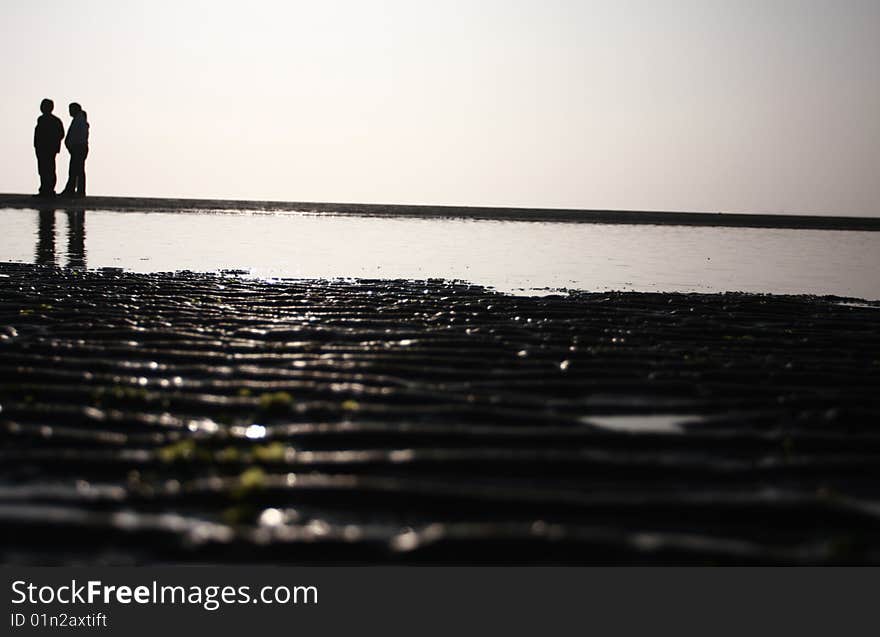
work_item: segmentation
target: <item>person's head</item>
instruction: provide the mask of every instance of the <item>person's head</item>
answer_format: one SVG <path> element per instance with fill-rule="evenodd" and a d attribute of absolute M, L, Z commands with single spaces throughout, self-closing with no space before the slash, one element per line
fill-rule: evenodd
<path fill-rule="evenodd" d="M 78 103 L 74 102 L 69 104 L 69 113 L 71 117 L 76 117 L 82 110 L 82 106 Z"/>
<path fill-rule="evenodd" d="M 40 111 L 44 114 L 50 114 L 54 109 L 54 102 L 50 99 L 46 98 L 41 101 L 40 106 Z"/>

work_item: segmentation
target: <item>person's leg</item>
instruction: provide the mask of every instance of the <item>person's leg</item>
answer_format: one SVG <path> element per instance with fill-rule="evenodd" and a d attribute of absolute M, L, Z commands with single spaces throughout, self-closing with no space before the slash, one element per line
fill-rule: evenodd
<path fill-rule="evenodd" d="M 68 196 L 72 195 L 75 191 L 76 181 L 76 168 L 75 151 L 70 150 L 69 166 L 68 173 L 68 181 L 62 193 L 63 195 Z"/>
<path fill-rule="evenodd" d="M 71 159 L 71 185 L 72 183 L 71 194 L 76 194 L 78 189 L 82 168 L 81 156 L 78 149 L 72 152 Z"/>
<path fill-rule="evenodd" d="M 40 178 L 40 194 L 49 195 L 53 195 L 57 180 L 55 168 L 55 154 L 43 152 L 37 154 L 38 164 L 38 170 Z"/>
<path fill-rule="evenodd" d="M 47 165 L 47 175 L 48 179 L 47 188 L 47 194 L 54 195 L 57 182 L 56 165 L 56 154 L 53 152 L 47 155 L 45 160 Z"/>
<path fill-rule="evenodd" d="M 88 146 L 85 146 L 81 151 L 80 158 L 79 171 L 77 189 L 77 194 L 82 197 L 86 197 L 86 182 L 85 163 L 88 153 Z"/>
<path fill-rule="evenodd" d="M 83 147 L 79 146 L 74 146 L 71 150 L 70 179 L 69 183 L 70 189 L 69 195 L 84 196 L 85 192 L 85 187 L 84 164 L 87 150 Z"/>
<path fill-rule="evenodd" d="M 39 194 L 45 194 L 47 185 L 45 159 L 44 155 L 38 152 L 37 151 L 36 155 L 38 167 L 38 172 L 40 179 Z"/>

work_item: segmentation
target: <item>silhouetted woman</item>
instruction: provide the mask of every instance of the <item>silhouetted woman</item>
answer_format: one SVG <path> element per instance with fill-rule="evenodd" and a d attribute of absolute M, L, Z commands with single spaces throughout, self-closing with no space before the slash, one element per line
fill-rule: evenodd
<path fill-rule="evenodd" d="M 70 153 L 69 178 L 62 195 L 70 197 L 84 197 L 86 193 L 85 161 L 88 154 L 89 126 L 86 113 L 78 103 L 70 103 L 69 112 L 72 118 L 65 140 L 65 145 Z"/>

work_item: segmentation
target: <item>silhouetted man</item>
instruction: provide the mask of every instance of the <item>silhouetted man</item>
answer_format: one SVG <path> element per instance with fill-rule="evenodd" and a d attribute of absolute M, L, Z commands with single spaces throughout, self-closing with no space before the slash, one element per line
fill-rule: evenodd
<path fill-rule="evenodd" d="M 88 153 L 89 126 L 86 113 L 79 104 L 74 102 L 69 105 L 69 111 L 72 121 L 68 129 L 65 144 L 70 154 L 69 173 L 68 183 L 61 195 L 71 197 L 84 197 L 86 193 L 85 161 Z"/>
<path fill-rule="evenodd" d="M 49 99 L 43 99 L 40 105 L 41 114 L 38 118 L 34 133 L 34 146 L 36 154 L 40 179 L 39 196 L 50 197 L 55 197 L 56 173 L 56 155 L 60 152 L 61 142 L 64 137 L 64 128 L 60 119 L 52 114 L 54 107 L 53 101 Z"/>

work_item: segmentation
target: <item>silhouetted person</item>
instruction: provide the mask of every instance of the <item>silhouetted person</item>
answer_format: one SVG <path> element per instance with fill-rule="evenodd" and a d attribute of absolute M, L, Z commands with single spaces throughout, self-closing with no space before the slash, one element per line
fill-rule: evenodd
<path fill-rule="evenodd" d="M 86 113 L 79 104 L 74 102 L 69 105 L 69 112 L 72 119 L 65 140 L 65 144 L 70 154 L 69 173 L 68 183 L 61 195 L 71 197 L 84 197 L 86 193 L 85 161 L 88 153 L 89 126 Z"/>
<path fill-rule="evenodd" d="M 49 99 L 43 99 L 40 105 L 41 114 L 38 118 L 34 133 L 34 146 L 36 154 L 40 179 L 39 196 L 54 197 L 57 178 L 56 173 L 56 155 L 60 152 L 61 142 L 64 137 L 64 128 L 60 119 L 51 113 L 54 109 L 54 102 Z"/>

